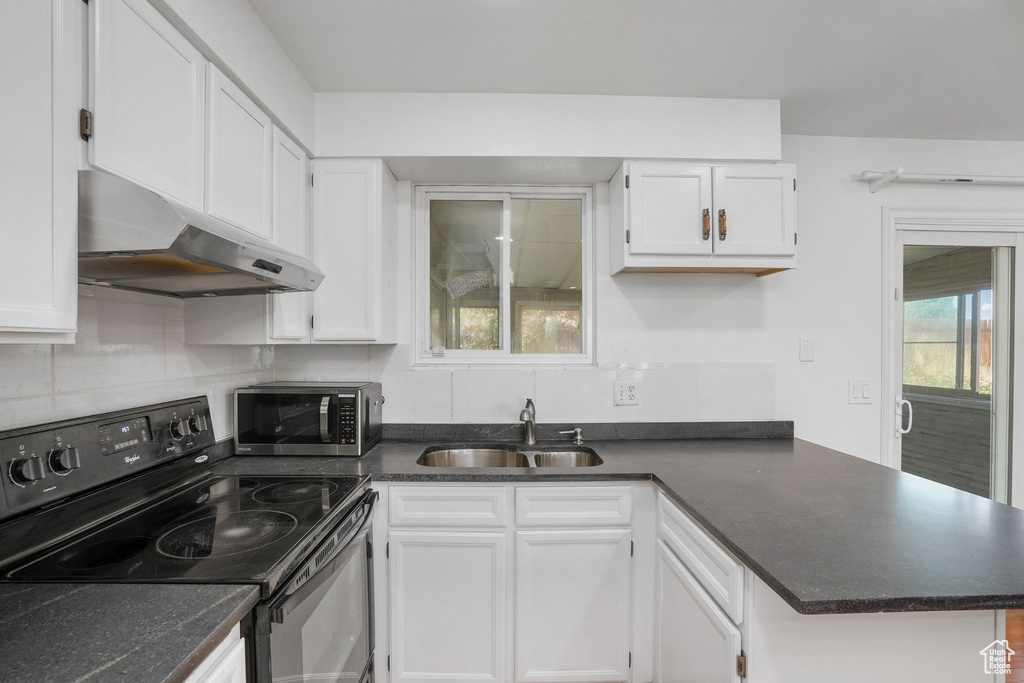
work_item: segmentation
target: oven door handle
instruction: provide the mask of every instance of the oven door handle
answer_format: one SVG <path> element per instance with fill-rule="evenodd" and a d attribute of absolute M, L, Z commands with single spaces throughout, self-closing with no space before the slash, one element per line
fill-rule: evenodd
<path fill-rule="evenodd" d="M 280 598 L 268 605 L 272 623 L 283 623 L 285 618 L 340 568 L 339 561 L 348 550 L 363 540 L 369 533 L 372 520 L 374 506 L 379 495 L 377 491 L 367 491 L 354 509 L 342 524 L 348 528 L 340 539 L 337 532 L 324 542 L 312 553 L 309 560 L 301 566 Z M 333 540 L 334 548 L 329 549 Z"/>
<path fill-rule="evenodd" d="M 320 404 L 319 415 L 319 430 L 322 443 L 330 443 L 331 440 L 329 430 L 329 416 L 331 396 L 323 396 Z"/>

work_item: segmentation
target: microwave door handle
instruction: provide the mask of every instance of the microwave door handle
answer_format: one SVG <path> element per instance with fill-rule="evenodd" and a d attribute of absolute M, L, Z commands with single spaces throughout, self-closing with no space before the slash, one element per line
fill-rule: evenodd
<path fill-rule="evenodd" d="M 329 430 L 329 416 L 331 396 L 325 396 L 321 399 L 319 414 L 319 425 L 320 437 L 323 443 L 330 443 L 331 441 Z"/>
<path fill-rule="evenodd" d="M 286 616 L 290 613 L 331 576 L 337 568 L 337 562 L 343 554 L 368 535 L 373 515 L 373 508 L 379 495 L 376 491 L 368 491 L 359 506 L 364 508 L 361 523 L 340 542 L 327 560 L 322 561 L 319 569 L 298 588 L 285 593 L 280 600 L 269 606 L 272 623 L 283 623 Z M 320 551 L 316 550 L 310 557 L 315 557 Z M 301 574 L 304 569 L 300 568 L 295 575 Z"/>

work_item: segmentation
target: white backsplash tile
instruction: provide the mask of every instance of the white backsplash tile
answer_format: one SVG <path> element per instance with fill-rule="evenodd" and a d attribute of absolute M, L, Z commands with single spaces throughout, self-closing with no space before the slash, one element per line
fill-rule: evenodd
<path fill-rule="evenodd" d="M 445 370 L 422 369 L 413 371 L 388 371 L 371 378 L 382 383 L 385 400 L 383 418 L 386 423 L 452 423 L 452 372 Z"/>
<path fill-rule="evenodd" d="M 53 390 L 53 347 L 48 345 L 9 345 L 0 347 L 0 366 L 4 370 L 0 375 L 0 400 L 14 399 L 30 396 L 49 395 Z"/>
<path fill-rule="evenodd" d="M 615 408 L 623 416 L 627 415 L 631 408 L 643 416 L 635 421 L 656 422 L 685 422 L 698 420 L 698 364 L 677 363 L 669 365 L 657 365 L 637 372 L 639 406 L 619 406 Z M 624 373 L 619 373 L 618 381 L 625 380 Z"/>
<path fill-rule="evenodd" d="M 231 398 L 234 387 L 273 380 L 276 349 L 265 346 L 185 346 L 181 300 L 83 286 L 80 290 L 78 332 L 75 345 L 0 345 L 0 430 L 76 417 L 198 395 L 208 395 L 217 439 L 231 436 Z"/>
<path fill-rule="evenodd" d="M 516 422 L 527 398 L 534 398 L 536 393 L 534 370 L 499 370 L 471 369 L 452 373 L 452 421 L 456 423 L 501 423 Z"/>
<path fill-rule="evenodd" d="M 535 375 L 537 420 L 541 423 L 556 423 L 618 421 L 632 421 L 631 413 L 623 413 L 619 418 L 613 405 L 612 390 L 615 372 L 593 368 L 567 370 L 538 368 Z"/>
<path fill-rule="evenodd" d="M 5 398 L 0 401 L 0 430 L 14 429 L 47 422 L 54 420 L 54 404 L 52 395 L 48 395 L 23 398 Z"/>
<path fill-rule="evenodd" d="M 698 400 L 697 421 L 772 420 L 775 415 L 775 363 L 700 363 L 698 369 Z"/>
<path fill-rule="evenodd" d="M 105 300 L 98 298 L 80 298 L 78 330 L 76 344 L 55 346 L 55 389 L 57 393 L 116 386 L 134 386 L 164 379 L 164 338 L 163 307 L 138 302 Z"/>
<path fill-rule="evenodd" d="M 370 379 L 369 351 L 367 346 L 313 345 L 304 346 L 291 345 L 275 347 L 275 358 L 274 365 L 277 379 L 282 380 L 309 381 L 356 381 Z"/>

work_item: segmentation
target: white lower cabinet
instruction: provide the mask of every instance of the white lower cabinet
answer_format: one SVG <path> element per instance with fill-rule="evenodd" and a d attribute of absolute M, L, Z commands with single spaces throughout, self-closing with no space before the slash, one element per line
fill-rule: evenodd
<path fill-rule="evenodd" d="M 516 532 L 516 680 L 522 682 L 578 681 L 583 682 L 629 681 L 630 643 L 631 532 L 629 528 L 611 529 L 532 530 Z"/>
<path fill-rule="evenodd" d="M 374 526 L 375 547 L 389 546 L 387 553 L 375 552 L 376 681 L 551 683 L 560 681 L 662 683 L 900 683 L 907 681 L 994 682 L 978 661 L 978 650 L 995 639 L 996 611 L 984 610 L 943 612 L 801 615 L 752 572 L 708 530 L 650 483 L 508 484 L 476 483 L 377 485 L 389 515 Z M 602 525 L 586 525 L 587 512 L 602 519 Z"/>
<path fill-rule="evenodd" d="M 237 626 L 192 673 L 184 683 L 246 683 L 246 657 L 245 640 L 241 638 L 239 629 Z"/>
<path fill-rule="evenodd" d="M 684 565 L 662 541 L 658 541 L 655 569 L 655 627 L 653 671 L 655 683 L 738 683 L 737 660 L 741 653 L 741 633 Z"/>
<path fill-rule="evenodd" d="M 390 681 L 414 682 L 460 681 L 466 683 L 481 683 L 505 680 L 506 563 L 506 534 L 502 531 L 489 532 L 435 531 L 391 531 L 388 536 L 390 619 Z"/>
<path fill-rule="evenodd" d="M 631 673 L 633 564 L 631 486 L 523 486 L 486 484 L 400 485 L 380 487 L 388 510 L 387 528 L 374 528 L 378 544 L 386 542 L 385 563 L 374 568 L 378 583 L 388 585 L 387 595 L 377 595 L 379 630 L 378 678 L 384 681 L 435 682 L 442 681 L 550 683 L 573 681 L 593 683 L 630 681 Z M 601 527 L 585 521 L 587 512 L 602 520 Z"/>

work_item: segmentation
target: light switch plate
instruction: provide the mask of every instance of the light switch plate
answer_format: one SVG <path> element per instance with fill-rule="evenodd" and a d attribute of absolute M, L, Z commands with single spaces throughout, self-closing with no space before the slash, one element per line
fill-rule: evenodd
<path fill-rule="evenodd" d="M 874 388 L 870 380 L 866 378 L 849 378 L 848 401 L 849 404 L 870 404 L 874 402 Z"/>
<path fill-rule="evenodd" d="M 616 381 L 614 384 L 614 405 L 619 406 L 639 405 L 639 384 L 634 381 Z"/>
<path fill-rule="evenodd" d="M 814 361 L 815 347 L 815 343 L 814 339 L 808 338 L 801 338 L 799 341 L 799 360 L 802 362 L 810 362 Z"/>

